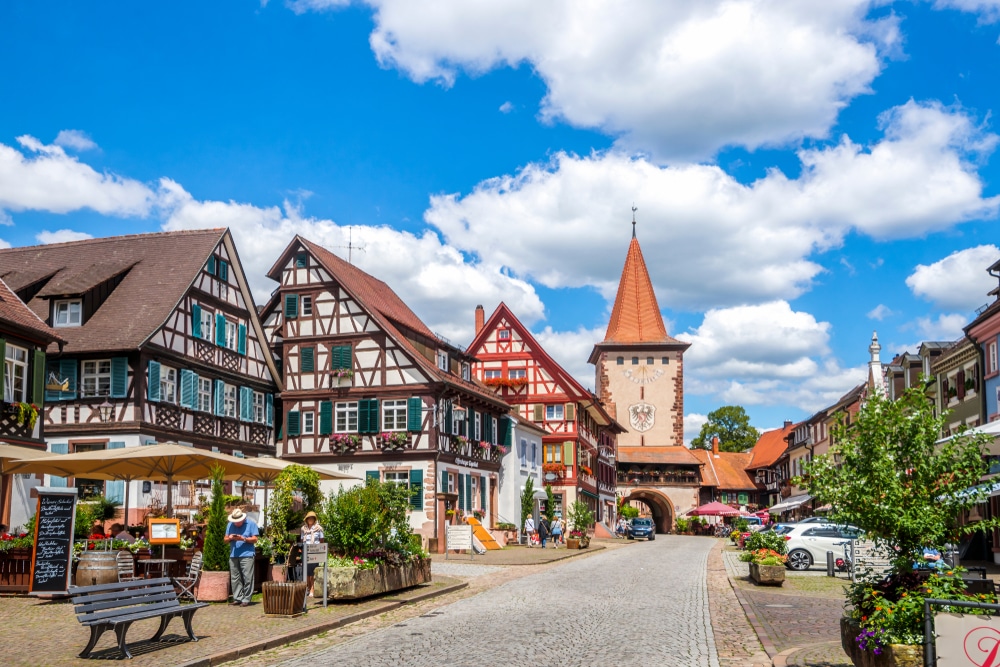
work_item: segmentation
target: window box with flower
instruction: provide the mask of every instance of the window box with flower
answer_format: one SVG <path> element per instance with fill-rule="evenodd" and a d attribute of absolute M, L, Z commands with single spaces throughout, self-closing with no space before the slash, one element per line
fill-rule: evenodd
<path fill-rule="evenodd" d="M 552 473 L 561 474 L 565 472 L 566 468 L 563 463 L 545 463 L 542 467 L 543 472 L 548 473 Z"/>
<path fill-rule="evenodd" d="M 394 450 L 404 449 L 410 442 L 409 434 L 401 431 L 395 432 L 383 432 L 379 436 L 383 449 Z"/>
<path fill-rule="evenodd" d="M 4 404 L 4 411 L 8 416 L 12 417 L 19 426 L 27 426 L 29 430 L 33 430 L 37 421 L 39 410 L 36 404 L 16 401 Z"/>
<path fill-rule="evenodd" d="M 488 378 L 482 381 L 485 385 L 496 390 L 497 389 L 506 388 L 516 392 L 520 390 L 526 386 L 528 382 L 526 378 L 502 378 Z"/>
<path fill-rule="evenodd" d="M 344 434 L 335 434 L 330 437 L 330 444 L 331 452 L 342 454 L 348 454 L 357 451 L 361 445 L 361 436 L 357 434 L 346 433 Z"/>

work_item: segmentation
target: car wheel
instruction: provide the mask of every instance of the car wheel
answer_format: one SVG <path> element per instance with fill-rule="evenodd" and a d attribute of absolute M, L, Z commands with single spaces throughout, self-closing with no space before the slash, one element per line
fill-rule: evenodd
<path fill-rule="evenodd" d="M 656 540 L 655 539 L 655 535 L 653 535 L 651 534 L 648 539 L 650 541 Z"/>
<path fill-rule="evenodd" d="M 629 540 L 634 540 L 634 536 L 632 535 L 628 535 L 627 538 Z"/>
<path fill-rule="evenodd" d="M 791 569 L 800 571 L 809 569 L 813 563 L 811 555 L 806 551 L 802 549 L 796 549 L 788 554 L 787 563 Z"/>

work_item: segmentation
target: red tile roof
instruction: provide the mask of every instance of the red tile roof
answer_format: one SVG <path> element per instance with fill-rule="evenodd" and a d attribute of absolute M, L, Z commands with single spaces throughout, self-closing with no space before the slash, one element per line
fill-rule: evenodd
<path fill-rule="evenodd" d="M 768 431 L 762 434 L 755 445 L 751 450 L 751 460 L 747 468 L 751 469 L 763 468 L 773 465 L 787 449 L 786 437 L 798 424 L 790 424 L 781 428 Z"/>
<path fill-rule="evenodd" d="M 617 461 L 630 463 L 645 464 L 692 465 L 698 465 L 701 461 L 685 446 L 618 446 Z"/>
<path fill-rule="evenodd" d="M 680 342 L 667 334 L 638 240 L 633 236 L 630 244 L 605 338 L 604 343 L 630 344 L 658 342 L 676 343 Z"/>
<path fill-rule="evenodd" d="M 0 279 L 0 329 L 5 329 L 8 325 L 21 332 L 24 337 L 35 340 L 43 347 L 51 342 L 64 342 L 62 338 L 52 329 L 45 324 L 38 316 L 23 303 L 4 281 Z"/>
<path fill-rule="evenodd" d="M 755 490 L 756 486 L 746 470 L 751 458 L 751 453 L 747 452 L 738 453 L 726 452 L 720 452 L 716 454 L 709 450 L 699 449 L 691 449 L 691 453 L 705 465 L 702 469 L 702 486 L 714 486 L 721 490 Z"/>
<path fill-rule="evenodd" d="M 135 350 L 161 327 L 189 288 L 210 255 L 226 233 L 225 228 L 120 236 L 0 250 L 0 278 L 12 279 L 12 289 L 21 289 L 44 279 L 50 281 L 26 304 L 42 320 L 48 320 L 50 300 L 42 296 L 76 296 L 111 278 L 124 273 L 122 281 L 81 327 L 59 327 L 58 334 L 67 341 L 65 352 Z"/>

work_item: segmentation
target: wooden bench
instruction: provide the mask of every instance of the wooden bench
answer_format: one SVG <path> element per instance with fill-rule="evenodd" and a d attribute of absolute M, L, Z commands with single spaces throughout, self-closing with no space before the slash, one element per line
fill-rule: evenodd
<path fill-rule="evenodd" d="M 160 626 L 151 641 L 158 641 L 166 630 L 170 620 L 177 616 L 182 616 L 187 634 L 191 641 L 198 641 L 192 629 L 192 618 L 196 610 L 209 605 L 205 603 L 180 604 L 170 578 L 157 578 L 81 587 L 73 587 L 69 589 L 78 621 L 91 630 L 90 640 L 79 658 L 88 658 L 95 645 L 104 632 L 113 629 L 116 634 L 119 649 L 126 658 L 133 658 L 126 645 L 126 633 L 133 622 L 160 617 Z"/>

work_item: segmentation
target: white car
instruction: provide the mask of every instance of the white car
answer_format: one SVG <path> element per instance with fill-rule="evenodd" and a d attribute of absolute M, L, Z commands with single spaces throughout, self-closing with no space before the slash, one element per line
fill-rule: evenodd
<path fill-rule="evenodd" d="M 836 557 L 842 557 L 845 543 L 860 536 L 861 531 L 853 526 L 839 526 L 831 524 L 806 523 L 787 525 L 783 536 L 786 540 L 788 558 L 786 566 L 794 570 L 807 570 L 815 564 L 825 564 L 827 551 L 832 551 Z"/>

